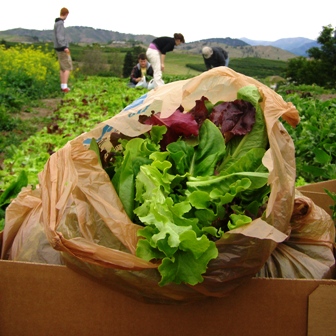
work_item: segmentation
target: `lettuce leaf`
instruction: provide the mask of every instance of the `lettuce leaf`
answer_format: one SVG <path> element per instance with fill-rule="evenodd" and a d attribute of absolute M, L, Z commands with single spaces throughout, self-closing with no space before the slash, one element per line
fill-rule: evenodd
<path fill-rule="evenodd" d="M 217 258 L 218 252 L 214 241 L 222 236 L 224 232 L 249 223 L 260 214 L 267 201 L 270 189 L 267 184 L 268 173 L 261 161 L 268 147 L 268 139 L 262 111 L 259 104 L 261 98 L 257 88 L 252 86 L 240 89 L 234 102 L 219 102 L 213 105 L 204 97 L 197 101 L 195 107 L 188 113 L 183 113 L 183 107 L 179 107 L 169 118 L 161 118 L 160 112 L 148 117 L 142 118 L 142 122 L 152 124 L 152 130 L 142 138 L 120 140 L 123 149 L 123 160 L 114 164 L 115 172 L 112 181 L 130 218 L 144 227 L 138 231 L 139 239 L 136 251 L 136 255 L 146 260 L 162 260 L 158 269 L 161 275 L 160 286 L 170 283 L 185 283 L 193 285 L 203 281 L 203 276 L 211 259 Z"/>
<path fill-rule="evenodd" d="M 170 282 L 195 284 L 202 281 L 202 275 L 206 270 L 207 265 L 210 260 L 217 257 L 217 251 L 213 237 L 219 238 L 223 230 L 213 229 L 213 222 L 226 219 L 226 224 L 233 228 L 249 223 L 253 220 L 243 213 L 230 217 L 224 207 L 245 191 L 262 188 L 267 182 L 268 174 L 264 172 L 257 172 L 266 149 L 253 148 L 243 157 L 233 162 L 231 166 L 215 176 L 216 167 L 225 155 L 225 145 L 223 136 L 217 126 L 208 119 L 203 122 L 200 129 L 198 145 L 194 146 L 187 144 L 182 139 L 168 145 L 165 155 L 150 154 L 151 164 L 140 166 L 140 171 L 136 178 L 136 201 L 141 205 L 133 211 L 146 227 L 137 233 L 143 238 L 139 242 L 136 255 L 147 260 L 159 259 L 163 260 L 159 270 L 162 277 L 160 285 L 164 285 Z"/>
<path fill-rule="evenodd" d="M 237 94 L 237 99 L 243 99 L 250 102 L 254 106 L 256 110 L 255 117 L 255 122 L 251 131 L 244 135 L 240 136 L 236 136 L 231 139 L 227 144 L 227 149 L 226 156 L 218 170 L 223 170 L 233 162 L 246 154 L 250 149 L 254 148 L 258 148 L 267 149 L 268 145 L 268 139 L 266 125 L 264 121 L 264 116 L 261 108 L 259 104 L 261 97 L 258 90 L 255 86 L 247 86 L 240 89 Z"/>
<path fill-rule="evenodd" d="M 151 133 L 145 138 L 134 138 L 128 141 L 124 139 L 124 147 L 123 160 L 120 166 L 115 168 L 115 173 L 112 178 L 112 182 L 124 207 L 127 214 L 132 220 L 134 216 L 133 209 L 134 211 L 135 186 L 135 178 L 139 171 L 142 165 L 150 163 L 149 155 L 160 150 L 159 142 L 162 140 L 163 135 L 166 131 L 166 127 L 158 126 L 152 128 Z"/>

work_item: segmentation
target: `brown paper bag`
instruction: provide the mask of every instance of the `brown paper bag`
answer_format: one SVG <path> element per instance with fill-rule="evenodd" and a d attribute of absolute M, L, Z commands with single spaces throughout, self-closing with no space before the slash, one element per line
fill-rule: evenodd
<path fill-rule="evenodd" d="M 288 239 L 277 246 L 261 270 L 257 273 L 257 277 L 286 278 L 324 279 L 334 278 L 335 266 L 335 258 L 333 249 L 335 241 L 335 227 L 334 222 L 329 214 L 323 209 L 318 206 L 308 197 L 304 196 L 296 189 L 296 193 L 291 221 L 291 233 Z"/>
<path fill-rule="evenodd" d="M 279 120 L 281 118 L 293 126 L 299 122 L 298 112 L 291 103 L 286 103 L 277 93 L 254 79 L 240 74 L 226 67 L 219 67 L 211 70 L 191 79 L 167 84 L 141 97 L 114 117 L 100 124 L 90 132 L 82 134 L 52 155 L 39 175 L 40 189 L 36 191 L 25 188 L 7 209 L 2 258 L 17 260 L 20 254 L 29 259 L 29 251 L 21 251 L 31 232 L 40 232 L 34 226 L 42 226 L 46 237 L 53 249 L 62 255 L 62 261 L 70 267 L 90 275 L 135 298 L 158 303 L 188 302 L 208 296 L 225 296 L 242 283 L 255 275 L 263 266 L 278 244 L 288 238 L 295 194 L 295 165 L 294 146 L 292 140 Z M 248 225 L 228 232 L 216 243 L 219 251 L 218 258 L 210 262 L 203 282 L 195 286 L 171 284 L 161 287 L 157 284 L 160 279 L 156 264 L 145 261 L 135 256 L 138 226 L 128 218 L 108 176 L 100 166 L 95 153 L 87 148 L 91 138 L 99 139 L 109 149 L 108 139 L 111 133 L 120 131 L 127 136 L 136 137 L 149 130 L 150 126 L 139 123 L 138 118 L 141 114 L 150 115 L 151 111 L 160 112 L 162 117 L 167 117 L 182 105 L 187 112 L 195 105 L 195 101 L 204 96 L 214 103 L 220 100 L 227 101 L 235 100 L 237 91 L 247 85 L 253 85 L 257 87 L 262 97 L 261 105 L 264 112 L 270 146 L 263 159 L 263 163 L 269 171 L 269 181 L 271 192 L 266 212 L 266 221 L 259 218 Z M 51 252 L 50 259 L 56 258 Z"/>

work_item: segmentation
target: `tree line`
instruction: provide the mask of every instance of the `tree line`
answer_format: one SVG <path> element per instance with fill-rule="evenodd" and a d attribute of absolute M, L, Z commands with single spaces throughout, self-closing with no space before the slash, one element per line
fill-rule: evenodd
<path fill-rule="evenodd" d="M 286 78 L 291 82 L 298 84 L 316 85 L 327 88 L 335 88 L 336 82 L 336 30 L 331 25 L 323 26 L 323 30 L 317 40 L 320 46 L 311 48 L 307 51 L 308 58 L 302 57 L 294 58 L 288 61 L 286 74 Z"/>

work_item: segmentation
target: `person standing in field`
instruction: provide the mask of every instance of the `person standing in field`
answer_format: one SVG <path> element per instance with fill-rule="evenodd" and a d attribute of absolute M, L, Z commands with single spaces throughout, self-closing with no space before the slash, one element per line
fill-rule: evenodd
<path fill-rule="evenodd" d="M 202 50 L 202 54 L 207 71 L 208 70 L 215 67 L 224 66 L 228 66 L 229 62 L 229 58 L 228 54 L 223 48 L 219 47 L 209 47 L 205 46 Z"/>
<path fill-rule="evenodd" d="M 167 37 L 167 36 L 155 38 L 150 44 L 146 52 L 146 55 L 152 66 L 154 71 L 153 84 L 154 88 L 164 85 L 164 81 L 162 79 L 162 72 L 164 71 L 165 65 L 164 63 L 166 54 L 168 52 L 173 51 L 174 47 L 186 42 L 185 41 L 184 36 L 180 33 L 175 33 L 173 37 Z"/>
<path fill-rule="evenodd" d="M 70 91 L 70 88 L 68 88 L 68 81 L 70 73 L 73 69 L 72 60 L 69 48 L 69 44 L 66 38 L 64 23 L 70 11 L 66 8 L 62 8 L 60 11 L 60 17 L 55 19 L 54 30 L 54 48 L 57 54 L 60 67 L 60 74 L 61 90 L 66 93 Z"/>

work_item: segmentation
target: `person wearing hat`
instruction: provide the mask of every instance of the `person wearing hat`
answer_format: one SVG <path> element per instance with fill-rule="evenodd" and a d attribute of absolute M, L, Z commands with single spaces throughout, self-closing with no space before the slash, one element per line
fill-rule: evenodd
<path fill-rule="evenodd" d="M 164 65 L 165 57 L 167 52 L 173 51 L 174 47 L 186 42 L 185 41 L 184 36 L 180 33 L 175 33 L 173 37 L 165 37 L 167 36 L 155 38 L 150 44 L 146 52 L 146 55 L 152 66 L 154 71 L 153 84 L 154 88 L 164 85 L 164 81 L 162 79 L 162 72 L 164 71 L 165 63 Z"/>
<path fill-rule="evenodd" d="M 204 46 L 202 50 L 202 54 L 206 68 L 208 70 L 215 67 L 224 66 L 228 66 L 229 62 L 229 59 L 228 54 L 225 50 L 220 47 L 212 47 Z"/>
<path fill-rule="evenodd" d="M 70 11 L 66 8 L 62 8 L 60 11 L 60 17 L 55 19 L 54 28 L 54 48 L 57 54 L 60 67 L 60 73 L 61 89 L 64 93 L 71 91 L 68 87 L 68 79 L 73 68 L 71 55 L 70 54 L 69 45 L 66 37 L 64 25 L 64 21 L 67 17 Z"/>

